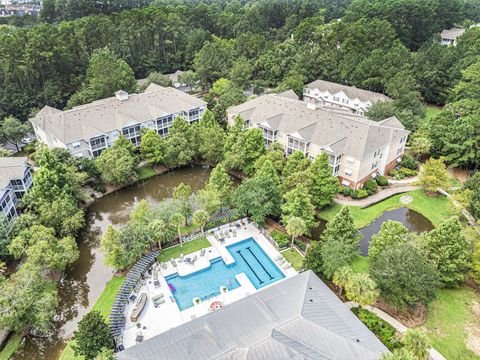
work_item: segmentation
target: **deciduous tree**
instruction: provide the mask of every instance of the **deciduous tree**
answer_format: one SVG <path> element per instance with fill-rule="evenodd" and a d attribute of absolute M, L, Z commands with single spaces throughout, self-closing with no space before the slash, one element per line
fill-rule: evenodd
<path fill-rule="evenodd" d="M 165 154 L 164 143 L 162 138 L 155 130 L 149 129 L 142 137 L 140 146 L 140 150 L 143 158 L 152 164 L 164 164 L 164 152 Z"/>
<path fill-rule="evenodd" d="M 190 185 L 185 185 L 184 183 L 180 183 L 174 190 L 173 197 L 177 202 L 179 209 L 179 211 L 183 216 L 185 220 L 185 226 L 187 226 L 189 217 L 193 214 L 193 208 L 191 200 L 192 192 Z"/>
<path fill-rule="evenodd" d="M 379 232 L 373 235 L 368 249 L 368 254 L 371 259 L 381 256 L 382 252 L 391 246 L 398 244 L 406 243 L 409 237 L 409 232 L 407 228 L 401 223 L 393 220 L 388 220 L 382 224 Z"/>
<path fill-rule="evenodd" d="M 431 159 L 427 160 L 423 166 L 423 170 L 420 174 L 419 178 L 421 183 L 425 188 L 428 193 L 437 193 L 439 188 L 447 188 L 449 184 L 449 175 L 444 163 L 443 159 L 439 158 L 440 159 L 429 158 Z"/>
<path fill-rule="evenodd" d="M 436 266 L 440 276 L 440 280 L 444 286 L 451 287 L 458 286 L 466 277 L 471 266 L 472 243 L 462 234 L 462 230 L 458 218 L 453 217 L 443 223 L 438 227 L 430 231 L 424 239 L 429 258 Z"/>
<path fill-rule="evenodd" d="M 30 126 L 21 122 L 17 119 L 11 116 L 4 118 L 0 126 L 0 139 L 11 143 L 16 146 L 17 151 L 20 151 L 19 144 L 21 139 L 25 137 L 30 129 Z"/>
<path fill-rule="evenodd" d="M 117 146 L 113 146 L 103 151 L 95 161 L 97 167 L 101 174 L 102 179 L 107 183 L 114 185 L 124 185 L 130 182 L 135 175 L 135 170 L 137 162 L 135 157 L 127 147 L 121 146 L 120 144 Z M 116 140 L 118 142 L 123 136 Z"/>
<path fill-rule="evenodd" d="M 0 283 L 0 307 L 2 310 L 0 313 L 0 327 L 10 329 L 16 331 L 21 331 L 30 326 L 35 330 L 40 332 L 44 332 L 48 330 L 50 322 L 53 318 L 55 314 L 55 309 L 58 304 L 58 297 L 56 289 L 51 281 L 46 280 L 43 276 L 41 267 L 28 261 L 20 266 L 17 272 L 13 274 L 6 280 Z"/>
<path fill-rule="evenodd" d="M 415 308 L 419 304 L 427 305 L 435 298 L 440 282 L 438 273 L 433 264 L 429 262 L 419 250 L 413 246 L 407 243 L 394 245 L 384 250 L 382 255 L 374 259 L 371 264 L 370 274 L 377 284 L 381 292 L 382 298 L 397 309 Z"/>

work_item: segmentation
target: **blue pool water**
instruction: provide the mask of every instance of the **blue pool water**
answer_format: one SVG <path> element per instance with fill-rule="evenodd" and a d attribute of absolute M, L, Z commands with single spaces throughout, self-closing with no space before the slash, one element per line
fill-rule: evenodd
<path fill-rule="evenodd" d="M 245 273 L 254 286 L 258 289 L 273 283 L 285 277 L 282 272 L 256 242 L 252 237 L 227 247 L 235 261 L 232 265 L 227 266 L 220 257 L 213 260 L 210 267 L 201 271 L 182 277 L 176 274 L 166 277 L 166 281 L 174 286 L 175 290 L 173 294 L 181 311 L 192 306 L 193 306 L 192 299 L 197 296 L 203 301 L 220 294 L 220 287 L 225 286 L 230 290 L 237 288 L 241 286 L 235 278 L 236 274 Z"/>

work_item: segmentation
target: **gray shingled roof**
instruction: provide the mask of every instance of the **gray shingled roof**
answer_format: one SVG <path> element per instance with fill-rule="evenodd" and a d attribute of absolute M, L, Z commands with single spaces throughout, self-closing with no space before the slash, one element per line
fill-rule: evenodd
<path fill-rule="evenodd" d="M 225 307 L 221 310 L 198 318 L 127 349 L 117 354 L 118 360 L 153 360 L 162 359 L 177 360 L 190 359 L 245 360 L 336 359 L 341 360 L 378 359 L 387 349 L 330 290 L 312 271 L 306 271 L 295 276 L 276 283 Z"/>
<path fill-rule="evenodd" d="M 292 90 L 291 89 L 275 94 L 278 96 L 292 99 L 296 100 L 300 100 L 299 99 L 298 95 Z"/>
<path fill-rule="evenodd" d="M 318 108 L 314 110 L 308 109 L 304 102 L 272 95 L 265 95 L 228 109 L 229 113 L 235 114 L 259 124 L 295 137 L 299 136 L 304 140 L 315 144 L 321 147 L 326 147 L 332 144 L 336 144 L 335 149 L 331 147 L 337 154 L 347 154 L 358 159 L 362 159 L 385 145 L 402 137 L 409 133 L 395 117 L 378 122 L 372 121 L 363 116 L 350 113 L 337 112 L 330 109 Z"/>
<path fill-rule="evenodd" d="M 155 119 L 162 116 L 187 110 L 207 104 L 204 101 L 171 87 L 165 88 L 151 83 L 142 94 L 130 94 L 127 100 L 121 101 L 114 97 L 99 100 L 64 111 L 45 106 L 31 121 L 54 136 L 61 141 L 66 144 L 83 139 L 86 140 L 113 130 L 119 130 L 126 126 Z"/>
<path fill-rule="evenodd" d="M 465 32 L 465 29 L 459 28 L 452 28 L 450 29 L 446 29 L 441 32 L 441 36 L 443 39 L 447 39 L 456 40 L 456 38 Z"/>
<path fill-rule="evenodd" d="M 0 157 L 0 189 L 8 185 L 11 180 L 18 179 L 23 179 L 24 173 L 24 167 L 27 160 L 27 157 Z"/>
<path fill-rule="evenodd" d="M 318 88 L 319 90 L 324 91 L 328 90 L 330 93 L 334 94 L 342 91 L 351 99 L 357 98 L 363 101 L 368 101 L 368 100 L 372 102 L 377 101 L 386 101 L 391 100 L 388 96 L 378 93 L 362 89 L 355 87 L 327 81 L 321 80 L 316 80 L 306 85 L 307 88 L 312 89 Z"/>

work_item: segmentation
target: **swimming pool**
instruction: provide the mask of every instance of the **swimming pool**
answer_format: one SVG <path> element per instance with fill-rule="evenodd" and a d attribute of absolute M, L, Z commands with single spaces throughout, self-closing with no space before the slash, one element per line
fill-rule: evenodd
<path fill-rule="evenodd" d="M 220 286 L 226 286 L 230 291 L 240 286 L 234 275 L 245 273 L 256 289 L 258 289 L 273 283 L 285 277 L 283 273 L 262 249 L 253 238 L 250 238 L 228 246 L 227 249 L 236 261 L 232 264 L 227 266 L 220 257 L 211 261 L 211 266 L 201 271 L 182 277 L 176 273 L 166 277 L 167 283 L 172 284 L 175 289 L 173 294 L 180 310 L 184 310 L 194 305 L 192 301 L 194 297 L 198 297 L 203 301 L 220 294 Z"/>

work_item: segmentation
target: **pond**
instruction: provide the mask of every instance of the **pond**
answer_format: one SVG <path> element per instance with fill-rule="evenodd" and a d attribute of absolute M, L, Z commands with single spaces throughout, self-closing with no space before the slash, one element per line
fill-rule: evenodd
<path fill-rule="evenodd" d="M 14 356 L 15 360 L 30 360 L 34 359 L 51 360 L 57 360 L 76 327 L 78 322 L 91 308 L 104 289 L 105 285 L 112 276 L 112 269 L 107 268 L 104 264 L 104 257 L 99 247 L 99 238 L 109 223 L 116 224 L 125 222 L 134 206 L 138 201 L 145 199 L 154 205 L 171 195 L 175 187 L 182 182 L 191 186 L 194 192 L 204 187 L 211 170 L 198 167 L 192 167 L 175 170 L 159 176 L 154 177 L 100 198 L 88 208 L 86 216 L 86 226 L 78 238 L 78 245 L 80 253 L 79 259 L 69 267 L 63 279 L 59 285 L 59 292 L 60 302 L 55 320 L 49 333 L 42 337 L 26 336 L 24 347 Z"/>
<path fill-rule="evenodd" d="M 397 209 L 385 212 L 368 226 L 361 229 L 362 238 L 360 241 L 360 251 L 363 256 L 368 256 L 368 247 L 370 243 L 372 235 L 379 232 L 383 223 L 388 220 L 394 220 L 402 223 L 409 231 L 419 233 L 432 230 L 434 227 L 432 223 L 423 215 L 411 209 L 403 207 Z"/>
<path fill-rule="evenodd" d="M 432 230 L 434 227 L 432 223 L 425 217 L 421 214 L 405 207 L 402 207 L 397 209 L 385 212 L 368 226 L 361 229 L 360 230 L 362 237 L 360 241 L 360 250 L 363 256 L 368 256 L 368 247 L 370 243 L 372 235 L 380 231 L 382 223 L 388 220 L 394 220 L 402 223 L 410 231 L 419 233 Z M 321 235 L 325 229 L 327 222 L 322 219 L 317 219 L 318 225 L 312 231 L 312 239 L 319 240 Z"/>

